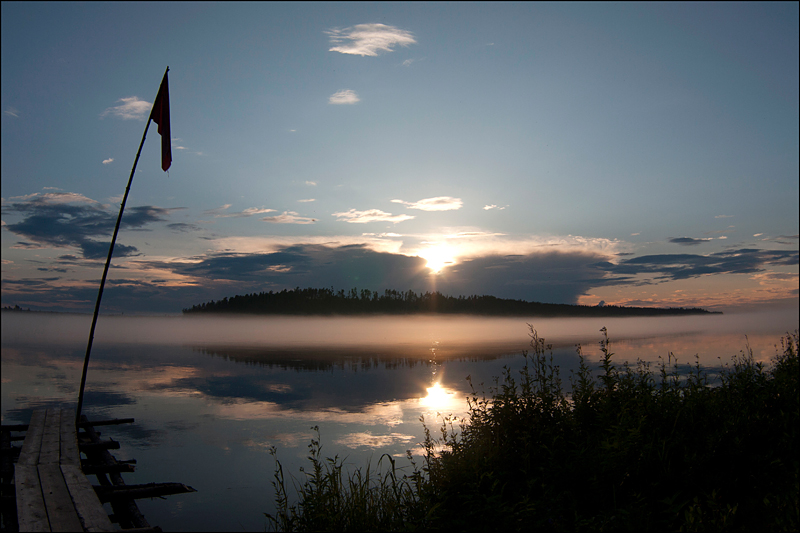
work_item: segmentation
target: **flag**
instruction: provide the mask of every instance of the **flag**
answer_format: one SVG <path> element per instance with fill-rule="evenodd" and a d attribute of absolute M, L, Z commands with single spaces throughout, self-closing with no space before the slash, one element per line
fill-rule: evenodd
<path fill-rule="evenodd" d="M 152 109 L 150 118 L 158 125 L 158 132 L 162 138 L 162 170 L 167 171 L 171 164 L 172 159 L 171 150 L 170 116 L 169 99 L 168 74 L 168 69 L 167 69 Z"/>

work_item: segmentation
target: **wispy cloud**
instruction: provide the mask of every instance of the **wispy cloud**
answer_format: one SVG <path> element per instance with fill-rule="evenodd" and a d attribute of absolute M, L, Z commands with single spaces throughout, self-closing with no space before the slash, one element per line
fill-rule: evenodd
<path fill-rule="evenodd" d="M 188 223 L 171 223 L 166 226 L 173 231 L 178 232 L 182 232 L 182 233 L 198 231 L 201 229 L 199 225 Z"/>
<path fill-rule="evenodd" d="M 204 211 L 205 214 L 212 215 L 216 216 L 220 214 L 225 214 L 223 213 L 233 205 L 231 204 L 225 204 L 221 206 L 220 207 Z"/>
<path fill-rule="evenodd" d="M 509 207 L 507 205 L 501 207 L 494 204 L 490 204 L 492 205 L 485 205 L 483 208 L 483 210 L 491 210 L 495 209 L 499 210 L 503 210 L 507 207 Z"/>
<path fill-rule="evenodd" d="M 307 203 L 314 202 L 317 200 L 313 198 L 309 198 L 311 199 L 301 199 L 297 201 L 300 203 Z"/>
<path fill-rule="evenodd" d="M 210 214 L 217 218 L 238 218 L 251 216 L 259 214 L 274 212 L 277 210 L 264 207 L 259 208 L 255 207 L 247 208 L 239 212 L 227 212 L 227 209 L 231 207 L 231 204 L 226 204 L 218 208 L 206 211 L 205 214 Z"/>
<path fill-rule="evenodd" d="M 415 209 L 427 211 L 438 211 L 457 210 L 461 208 L 463 204 L 462 199 L 446 196 L 438 197 L 424 199 L 414 202 L 410 202 L 398 199 L 391 200 L 391 202 L 403 204 L 410 209 Z"/>
<path fill-rule="evenodd" d="M 713 218 L 731 218 L 734 216 L 732 215 L 717 215 Z"/>
<path fill-rule="evenodd" d="M 109 158 L 101 162 L 105 165 L 112 163 L 114 160 L 114 158 Z"/>
<path fill-rule="evenodd" d="M 678 238 L 672 238 L 668 239 L 668 242 L 685 246 L 689 246 L 698 245 L 705 242 L 712 240 L 711 238 L 699 238 L 701 239 L 686 237 L 680 237 Z"/>
<path fill-rule="evenodd" d="M 348 211 L 335 213 L 331 214 L 343 221 L 350 223 L 386 222 L 396 223 L 415 218 L 414 216 L 404 215 L 393 215 L 377 209 L 358 211 L 353 208 Z"/>
<path fill-rule="evenodd" d="M 341 105 L 354 104 L 360 101 L 360 99 L 354 91 L 349 89 L 347 90 L 342 90 L 335 93 L 329 97 L 329 104 Z"/>
<path fill-rule="evenodd" d="M 188 153 L 192 153 L 192 154 L 201 156 L 205 154 L 200 151 L 192 151 L 187 147 L 183 145 L 183 139 L 175 137 L 172 137 L 172 150 L 190 151 Z"/>
<path fill-rule="evenodd" d="M 328 50 L 345 54 L 368 56 L 376 56 L 381 52 L 392 52 L 395 45 L 406 46 L 417 42 L 411 32 L 391 26 L 377 23 L 361 24 L 342 29 L 334 29 L 324 32 L 330 36 L 331 43 L 335 45 Z"/>
<path fill-rule="evenodd" d="M 146 119 L 152 107 L 152 103 L 142 100 L 135 96 L 118 99 L 119 105 L 108 108 L 101 113 L 101 118 L 105 117 L 109 115 L 119 118 L 127 120 L 131 119 L 140 120 Z"/>
<path fill-rule="evenodd" d="M 10 106 L 5 109 L 3 113 L 8 116 L 13 116 L 11 117 L 19 118 L 19 112 L 20 111 L 15 108 Z"/>
<path fill-rule="evenodd" d="M 297 213 L 292 211 L 284 211 L 281 215 L 265 217 L 260 220 L 271 223 L 288 224 L 312 224 L 316 222 L 316 219 L 301 216 Z"/>
<path fill-rule="evenodd" d="M 305 185 L 310 186 L 317 186 L 317 182 L 313 181 L 305 181 Z"/>

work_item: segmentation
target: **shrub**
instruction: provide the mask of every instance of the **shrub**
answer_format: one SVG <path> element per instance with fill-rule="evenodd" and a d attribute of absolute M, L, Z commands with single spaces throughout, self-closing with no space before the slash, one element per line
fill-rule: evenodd
<path fill-rule="evenodd" d="M 356 470 L 345 483 L 339 458 L 321 460 L 319 438 L 310 443 L 312 470 L 298 489 L 300 503 L 289 506 L 280 462 L 276 463 L 277 516 L 270 518 L 275 527 L 286 530 L 414 530 L 527 530 L 533 527 L 553 531 L 592 530 L 797 530 L 800 523 L 798 504 L 800 462 L 797 454 L 799 418 L 797 332 L 785 337 L 770 369 L 755 360 L 749 347 L 724 367 L 715 383 L 697 361 L 685 373 L 671 354 L 657 365 L 655 374 L 646 362 L 615 364 L 607 331 L 602 329 L 600 372 L 593 372 L 578 346 L 579 368 L 570 378 L 572 393 L 566 394 L 550 348 L 531 327 L 531 351 L 523 353 L 525 364 L 518 376 L 506 367 L 487 395 L 471 387 L 468 418 L 456 431 L 454 419 L 442 418 L 441 437 L 433 439 L 427 426 L 422 469 L 418 469 L 409 452 L 413 473 L 399 477 L 393 458 L 387 471 Z"/>

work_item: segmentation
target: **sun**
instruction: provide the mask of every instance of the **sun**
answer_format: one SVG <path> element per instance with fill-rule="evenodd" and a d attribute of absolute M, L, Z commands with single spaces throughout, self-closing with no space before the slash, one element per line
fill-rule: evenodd
<path fill-rule="evenodd" d="M 419 256 L 427 260 L 426 267 L 430 269 L 432 273 L 436 274 L 440 273 L 443 268 L 451 264 L 455 264 L 455 260 L 450 249 L 445 246 L 433 246 L 419 253 Z"/>

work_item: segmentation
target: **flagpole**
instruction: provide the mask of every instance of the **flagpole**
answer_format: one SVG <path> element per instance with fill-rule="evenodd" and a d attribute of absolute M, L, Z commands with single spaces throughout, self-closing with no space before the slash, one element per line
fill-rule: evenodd
<path fill-rule="evenodd" d="M 151 111 L 135 159 L 124 194 L 109 249 L 96 302 L 87 347 L 84 361 L 75 421 L 76 427 L 80 419 L 83 402 L 85 386 L 90 355 L 93 343 L 94 335 L 104 288 L 112 256 L 115 243 L 119 230 L 123 213 L 138 162 L 146 137 L 152 117 L 152 109 Z M 168 66 L 165 75 L 169 70 Z"/>

